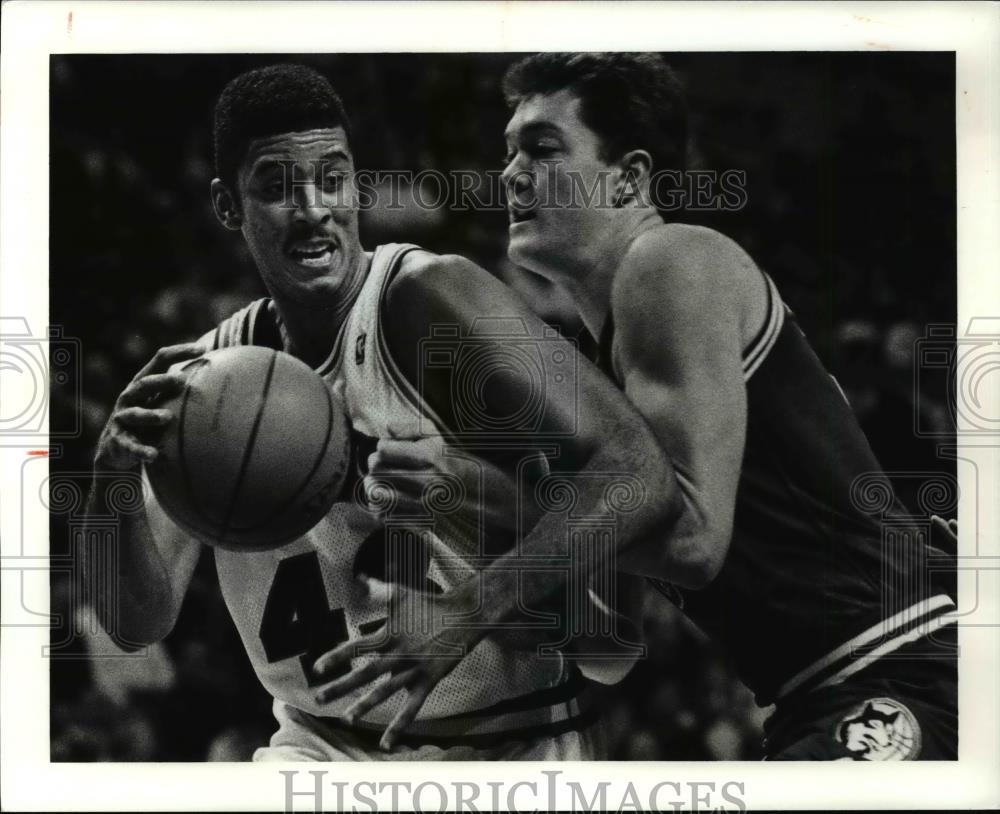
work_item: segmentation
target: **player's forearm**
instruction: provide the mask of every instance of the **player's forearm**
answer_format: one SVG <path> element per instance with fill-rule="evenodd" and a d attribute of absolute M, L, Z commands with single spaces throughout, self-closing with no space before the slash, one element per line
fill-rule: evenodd
<path fill-rule="evenodd" d="M 88 595 L 84 598 L 94 609 L 103 628 L 122 649 L 129 650 L 160 640 L 169 633 L 176 619 L 179 604 L 170 575 L 153 535 L 145 507 L 141 504 L 133 511 L 116 511 L 108 503 L 115 490 L 142 490 L 139 471 L 118 472 L 96 471 L 88 500 L 87 517 L 87 533 L 101 516 L 114 516 L 116 534 L 106 543 L 89 542 L 94 535 L 84 533 L 85 543 L 79 551 Z"/>
<path fill-rule="evenodd" d="M 678 504 L 680 508 L 675 522 L 668 534 L 656 529 L 646 538 L 638 539 L 621 554 L 617 566 L 625 573 L 663 580 L 687 589 L 700 589 L 714 579 L 724 561 L 732 531 L 732 511 L 712 513 L 706 506 L 707 501 L 683 474 L 678 473 L 677 482 Z"/>
<path fill-rule="evenodd" d="M 630 427 L 622 427 L 619 433 L 611 422 L 606 422 L 608 431 L 605 437 L 615 441 L 597 446 L 572 481 L 578 492 L 573 514 L 585 517 L 616 517 L 612 534 L 604 534 L 604 529 L 594 529 L 605 543 L 591 546 L 582 536 L 570 541 L 564 512 L 545 512 L 517 549 L 498 558 L 481 573 L 481 584 L 465 587 L 469 591 L 481 591 L 481 604 L 488 623 L 516 621 L 523 609 L 542 609 L 569 586 L 585 592 L 587 586 L 603 572 L 617 570 L 619 561 L 636 545 L 667 538 L 683 508 L 673 468 L 658 446 L 645 444 L 646 434 L 629 432 Z M 637 478 L 639 499 L 622 511 L 615 511 L 608 505 L 609 487 L 622 472 Z"/>

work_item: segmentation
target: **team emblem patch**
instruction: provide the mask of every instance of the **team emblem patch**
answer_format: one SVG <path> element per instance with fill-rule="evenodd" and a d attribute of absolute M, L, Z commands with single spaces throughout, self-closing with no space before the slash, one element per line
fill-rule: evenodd
<path fill-rule="evenodd" d="M 883 697 L 867 700 L 839 722 L 836 731 L 836 738 L 853 756 L 854 760 L 878 761 L 913 760 L 919 755 L 921 744 L 921 735 L 919 725 L 911 711 L 907 707 L 892 699 Z"/>

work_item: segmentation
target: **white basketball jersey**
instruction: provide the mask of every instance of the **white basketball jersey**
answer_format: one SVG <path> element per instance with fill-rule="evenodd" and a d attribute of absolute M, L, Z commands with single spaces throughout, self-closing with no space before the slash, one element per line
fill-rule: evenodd
<path fill-rule="evenodd" d="M 429 590 L 446 589 L 473 571 L 461 559 L 476 552 L 474 541 L 465 548 L 448 534 L 448 547 L 433 529 L 433 519 L 408 530 L 390 521 L 388 530 L 361 502 L 350 499 L 337 503 L 315 528 L 298 540 L 275 550 L 253 553 L 215 552 L 219 578 L 225 599 L 260 681 L 278 700 L 317 716 L 339 716 L 366 688 L 322 707 L 314 701 L 318 684 L 310 677 L 314 659 L 341 643 L 380 627 L 387 614 L 385 587 L 386 550 L 393 546 L 419 565 L 413 575 Z M 389 357 L 380 328 L 380 311 L 387 286 L 405 253 L 417 247 L 406 245 L 387 245 L 376 248 L 366 282 L 327 362 L 317 370 L 331 386 L 342 387 L 354 434 L 355 462 L 363 466 L 377 439 L 401 434 L 440 435 L 431 413 Z M 513 652 L 485 639 L 437 687 L 422 708 L 418 722 L 446 724 L 444 717 L 477 712 L 478 731 L 543 728 L 572 716 L 579 685 L 559 657 L 540 658 L 533 653 Z M 259 300 L 226 320 L 203 340 L 215 347 L 243 344 L 264 344 L 282 349 L 281 331 L 269 300 Z M 405 695 L 399 692 L 367 715 L 362 724 L 389 723 Z M 428 730 L 447 735 L 452 729 L 432 727 Z M 495 714 L 486 709 L 505 701 Z"/>

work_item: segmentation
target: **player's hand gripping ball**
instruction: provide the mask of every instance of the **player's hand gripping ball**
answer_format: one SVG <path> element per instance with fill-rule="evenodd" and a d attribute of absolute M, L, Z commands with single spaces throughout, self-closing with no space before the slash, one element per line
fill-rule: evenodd
<path fill-rule="evenodd" d="M 180 527 L 207 544 L 230 550 L 251 551 L 279 547 L 306 533 L 324 517 L 342 491 L 350 462 L 350 430 L 344 406 L 318 374 L 292 355 L 261 347 L 249 346 L 213 351 L 177 366 L 187 378 L 182 392 L 166 405 L 175 415 L 164 436 L 158 457 L 146 467 L 159 504 Z"/>

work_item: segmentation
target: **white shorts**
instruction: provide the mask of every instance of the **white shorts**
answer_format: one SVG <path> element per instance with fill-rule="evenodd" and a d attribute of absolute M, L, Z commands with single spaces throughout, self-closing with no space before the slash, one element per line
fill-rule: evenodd
<path fill-rule="evenodd" d="M 398 746 L 391 752 L 382 751 L 372 744 L 373 738 L 366 732 L 367 737 L 360 737 L 349 730 L 334 727 L 321 719 L 303 712 L 276 699 L 272 709 L 280 727 L 270 739 L 269 746 L 258 748 L 253 756 L 253 761 L 319 762 L 342 761 L 471 761 L 488 760 L 571 761 L 600 759 L 602 755 L 602 728 L 600 720 L 581 730 L 572 729 L 553 736 L 544 736 L 527 740 L 513 740 L 483 748 L 465 745 L 443 746 L 425 744 L 418 747 Z"/>

